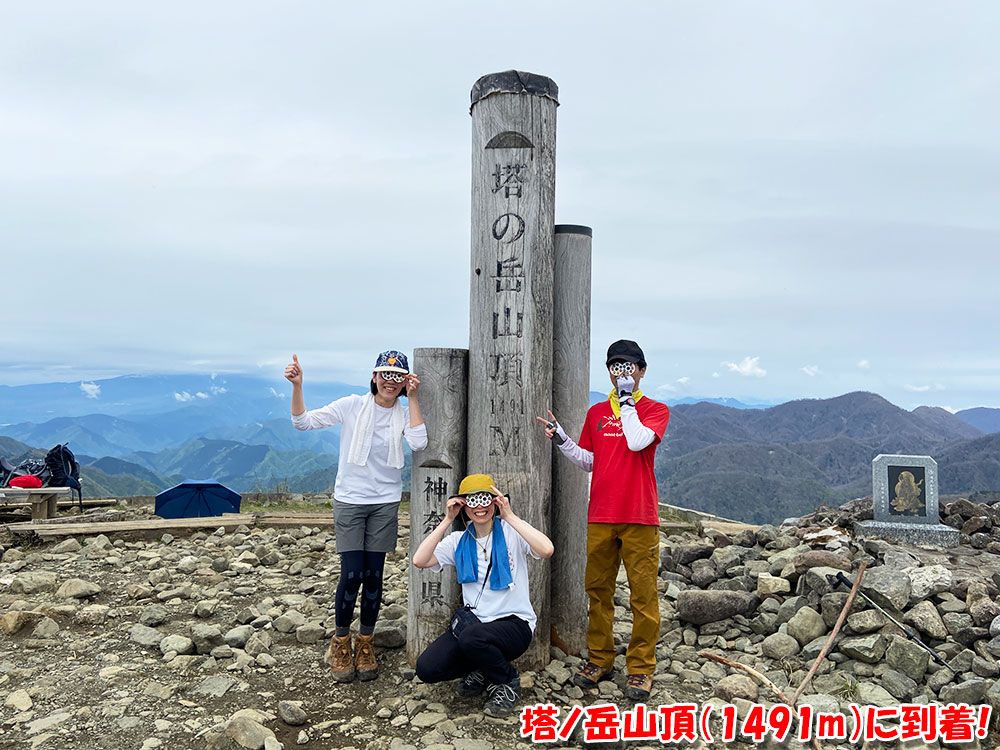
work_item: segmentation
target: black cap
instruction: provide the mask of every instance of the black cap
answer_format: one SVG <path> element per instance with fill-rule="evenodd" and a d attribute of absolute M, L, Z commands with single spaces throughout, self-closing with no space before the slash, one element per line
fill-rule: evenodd
<path fill-rule="evenodd" d="M 607 354 L 607 360 L 606 364 L 609 365 L 614 361 L 626 361 L 633 362 L 643 369 L 647 365 L 642 350 L 636 342 L 629 340 L 618 340 L 609 347 Z"/>

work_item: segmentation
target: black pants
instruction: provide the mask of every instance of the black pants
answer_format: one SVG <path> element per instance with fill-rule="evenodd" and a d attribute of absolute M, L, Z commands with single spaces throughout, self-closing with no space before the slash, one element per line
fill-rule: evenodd
<path fill-rule="evenodd" d="M 335 623 L 338 628 L 347 629 L 351 624 L 359 591 L 364 585 L 364 594 L 361 605 L 360 622 L 365 631 L 370 632 L 374 627 L 382 601 L 383 589 L 382 578 L 386 553 L 357 550 L 341 553 L 341 573 L 335 599 Z"/>
<path fill-rule="evenodd" d="M 498 684 L 511 682 L 519 673 L 509 662 L 526 652 L 533 635 L 527 622 L 516 616 L 512 615 L 494 621 L 470 625 L 463 630 L 459 639 L 454 636 L 450 629 L 428 646 L 418 659 L 416 667 L 417 674 L 423 682 L 432 683 L 461 678 L 476 670 L 482 671 L 487 682 Z"/>

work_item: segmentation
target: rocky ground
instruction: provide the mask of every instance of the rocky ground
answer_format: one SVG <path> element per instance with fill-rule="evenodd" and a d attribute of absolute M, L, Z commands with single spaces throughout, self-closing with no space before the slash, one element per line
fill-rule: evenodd
<path fill-rule="evenodd" d="M 403 521 L 397 553 L 387 563 L 387 592 L 376 637 L 381 673 L 376 681 L 337 686 L 329 678 L 323 655 L 333 626 L 332 601 L 338 570 L 332 531 L 308 527 L 223 530 L 139 542 L 93 535 L 33 546 L 6 536 L 0 564 L 0 747 L 87 748 L 343 748 L 465 750 L 530 746 L 518 737 L 518 717 L 486 718 L 478 701 L 457 699 L 453 685 L 423 685 L 405 661 L 407 526 Z M 730 701 L 745 711 L 751 703 L 776 698 L 744 673 L 699 656 L 703 649 L 751 666 L 791 694 L 821 649 L 847 598 L 847 588 L 830 582 L 839 570 L 851 575 L 863 560 L 870 564 L 861 589 L 913 629 L 959 673 L 940 667 L 859 597 L 834 648 L 801 700 L 823 711 L 846 711 L 849 703 L 888 706 L 902 702 L 987 703 L 1000 709 L 1000 518 L 992 508 L 961 501 L 948 507 L 945 520 L 965 531 L 961 548 L 934 551 L 876 541 L 859 544 L 842 530 L 866 511 L 862 500 L 841 509 L 818 512 L 791 525 L 744 530 L 731 536 L 712 531 L 661 536 L 662 633 L 650 706 L 680 702 Z M 540 672 L 522 674 L 525 702 L 550 702 L 562 708 L 611 701 L 623 707 L 624 655 L 618 656 L 619 677 L 586 694 L 570 681 L 581 660 L 553 649 L 551 662 Z M 619 578 L 615 633 L 623 654 L 631 627 L 624 573 Z M 993 734 L 961 747 L 995 747 Z"/>

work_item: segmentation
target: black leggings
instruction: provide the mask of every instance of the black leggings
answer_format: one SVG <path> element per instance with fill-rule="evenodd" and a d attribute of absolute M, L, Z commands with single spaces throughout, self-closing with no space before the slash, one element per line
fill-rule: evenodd
<path fill-rule="evenodd" d="M 451 680 L 463 677 L 476 670 L 481 671 L 487 682 L 498 684 L 511 682 L 519 673 L 509 662 L 527 651 L 533 633 L 527 622 L 516 616 L 512 615 L 494 621 L 467 626 L 457 639 L 450 629 L 428 646 L 419 657 L 416 666 L 416 672 L 422 681 L 428 683 Z"/>
<path fill-rule="evenodd" d="M 382 601 L 383 585 L 383 572 L 386 553 L 357 550 L 341 553 L 341 571 L 335 599 L 335 623 L 338 630 L 345 631 L 350 628 L 358 595 L 363 585 L 364 591 L 361 604 L 360 622 L 363 633 L 369 633 L 373 630 Z"/>

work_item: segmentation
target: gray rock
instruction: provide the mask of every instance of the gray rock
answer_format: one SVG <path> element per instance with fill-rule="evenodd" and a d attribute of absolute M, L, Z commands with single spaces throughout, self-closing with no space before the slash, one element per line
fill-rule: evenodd
<path fill-rule="evenodd" d="M 184 655 L 195 653 L 195 645 L 191 638 L 178 634 L 174 634 L 163 637 L 159 644 L 160 651 L 164 654 L 171 652 Z"/>
<path fill-rule="evenodd" d="M 155 627 L 168 621 L 169 617 L 169 610 L 164 606 L 160 604 L 150 604 L 143 608 L 139 617 L 139 622 L 144 625 L 151 627 Z"/>
<path fill-rule="evenodd" d="M 196 652 L 200 654 L 206 654 L 211 653 L 214 648 L 223 645 L 224 639 L 219 626 L 214 624 L 194 624 L 191 629 L 191 639 L 194 644 Z"/>
<path fill-rule="evenodd" d="M 56 621 L 48 617 L 42 617 L 39 621 L 31 635 L 36 638 L 47 638 L 55 636 L 60 630 L 60 627 Z"/>
<path fill-rule="evenodd" d="M 890 636 L 890 641 L 885 655 L 887 665 L 892 669 L 899 671 L 915 681 L 921 681 L 927 669 L 930 657 L 927 651 L 905 638 L 897 636 Z"/>
<path fill-rule="evenodd" d="M 779 660 L 793 656 L 799 653 L 800 649 L 800 645 L 798 641 L 790 635 L 778 632 L 771 635 L 764 639 L 761 645 L 761 651 L 763 655 L 769 658 Z"/>
<path fill-rule="evenodd" d="M 950 571 L 942 565 L 931 565 L 906 571 L 911 583 L 909 602 L 911 606 L 932 596 L 950 590 L 953 584 L 953 577 Z"/>
<path fill-rule="evenodd" d="M 890 707 L 895 706 L 899 703 L 889 692 L 879 685 L 872 683 L 863 682 L 858 685 L 858 703 L 864 705 L 872 705 L 880 707 Z"/>
<path fill-rule="evenodd" d="M 860 590 L 883 607 L 901 611 L 908 605 L 912 588 L 910 577 L 904 572 L 893 570 L 884 566 L 880 566 L 867 571 L 862 581 Z"/>
<path fill-rule="evenodd" d="M 888 621 L 884 616 L 876 610 L 864 610 L 864 611 L 853 613 L 848 616 L 845 623 L 848 632 L 859 634 L 864 634 L 880 630 L 885 626 Z"/>
<path fill-rule="evenodd" d="M 376 623 L 374 634 L 373 644 L 378 647 L 383 648 L 400 648 L 404 646 L 406 642 L 406 625 L 405 621 L 392 621 L 386 622 L 380 619 Z"/>
<path fill-rule="evenodd" d="M 684 621 L 700 625 L 723 620 L 738 615 L 749 616 L 756 608 L 760 600 L 755 595 L 744 592 L 716 590 L 684 590 L 679 593 L 676 603 L 677 615 Z"/>
<path fill-rule="evenodd" d="M 76 553 L 82 550 L 82 546 L 78 540 L 71 537 L 56 545 L 52 548 L 51 552 L 57 554 L 69 554 Z"/>
<path fill-rule="evenodd" d="M 826 626 L 820 614 L 809 607 L 803 607 L 787 622 L 787 632 L 802 646 L 826 633 Z"/>
<path fill-rule="evenodd" d="M 946 685 L 940 689 L 939 697 L 942 703 L 964 703 L 972 705 L 981 704 L 985 698 L 988 685 L 984 679 L 975 678 L 967 680 L 957 685 Z"/>
<path fill-rule="evenodd" d="M 274 737 L 273 732 L 257 722 L 245 716 L 238 716 L 231 719 L 228 723 L 225 734 L 241 747 L 251 750 L 263 750 L 268 737 Z"/>
<path fill-rule="evenodd" d="M 307 623 L 307 618 L 302 614 L 295 610 L 289 610 L 274 620 L 273 626 L 276 631 L 283 633 L 289 633 L 293 632 L 299 627 Z"/>
<path fill-rule="evenodd" d="M 948 636 L 948 631 L 938 611 L 930 601 L 923 600 L 917 603 L 905 614 L 904 622 L 911 625 L 924 634 L 936 639 L 943 640 Z"/>
<path fill-rule="evenodd" d="M 206 695 L 217 698 L 221 698 L 228 690 L 236 684 L 235 680 L 225 675 L 214 675 L 204 679 L 199 685 L 195 687 L 193 692 L 199 694 Z"/>
<path fill-rule="evenodd" d="M 917 689 L 917 682 L 905 675 L 892 669 L 887 669 L 882 675 L 881 680 L 883 687 L 899 701 L 905 701 L 912 697 L 915 693 Z"/>
<path fill-rule="evenodd" d="M 130 631 L 130 636 L 131 640 L 145 647 L 158 647 L 164 636 L 157 630 L 151 627 L 141 624 L 135 624 Z"/>
<path fill-rule="evenodd" d="M 714 545 L 706 544 L 691 544 L 681 546 L 674 549 L 672 557 L 675 564 L 684 565 L 690 565 L 693 561 L 710 557 L 715 549 Z"/>
<path fill-rule="evenodd" d="M 884 637 L 878 634 L 845 639 L 839 642 L 838 648 L 840 652 L 852 658 L 867 664 L 873 664 L 882 659 L 886 649 L 886 642 Z"/>
<path fill-rule="evenodd" d="M 195 616 L 204 619 L 211 617 L 215 612 L 219 602 L 214 599 L 200 601 L 196 604 L 194 612 Z"/>
<path fill-rule="evenodd" d="M 298 627 L 295 631 L 296 639 L 299 643 L 308 644 L 313 644 L 325 638 L 326 630 L 323 626 L 316 623 L 307 623 Z"/>
<path fill-rule="evenodd" d="M 727 702 L 740 698 L 753 702 L 757 700 L 758 690 L 756 683 L 745 675 L 737 674 L 724 677 L 718 681 L 715 688 L 714 695 Z"/>
<path fill-rule="evenodd" d="M 757 592 L 758 596 L 763 597 L 771 595 L 785 594 L 791 592 L 791 584 L 785 579 L 765 573 L 758 576 L 757 581 Z"/>
<path fill-rule="evenodd" d="M 304 710 L 297 704 L 289 701 L 280 701 L 278 707 L 278 713 L 281 720 L 285 723 L 291 726 L 300 726 L 306 723 L 308 717 Z"/>
<path fill-rule="evenodd" d="M 261 631 L 255 633 L 248 639 L 244 649 L 249 656 L 256 657 L 262 654 L 269 652 L 272 643 L 270 635 L 266 631 Z"/>
<path fill-rule="evenodd" d="M 20 593 L 28 595 L 55 590 L 58 579 L 56 573 L 49 571 L 35 571 L 22 573 L 15 576 L 11 583 L 9 588 L 11 593 Z"/>
<path fill-rule="evenodd" d="M 234 648 L 244 648 L 248 640 L 255 632 L 254 628 L 249 625 L 242 625 L 233 628 L 224 634 L 224 639 L 227 644 Z"/>

